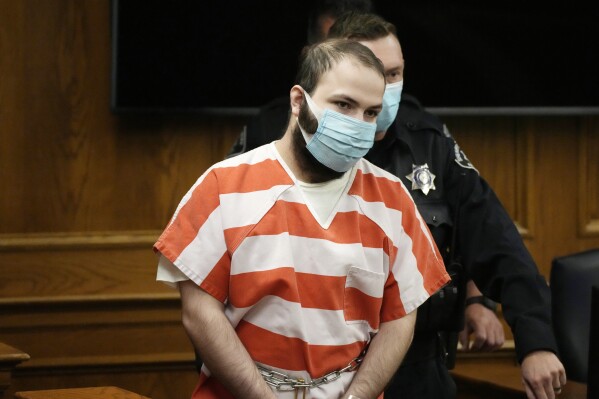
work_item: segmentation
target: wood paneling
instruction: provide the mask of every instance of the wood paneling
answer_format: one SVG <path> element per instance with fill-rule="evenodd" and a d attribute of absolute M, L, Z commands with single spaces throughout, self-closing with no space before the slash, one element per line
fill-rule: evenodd
<path fill-rule="evenodd" d="M 242 117 L 194 115 L 114 115 L 110 110 L 110 2 L 106 0 L 0 0 L 0 236 L 0 340 L 31 354 L 31 360 L 17 369 L 15 383 L 19 390 L 47 389 L 113 384 L 156 399 L 189 396 L 196 379 L 191 348 L 181 326 L 176 292 L 155 281 L 156 259 L 150 247 L 168 221 L 182 196 L 209 166 L 222 159 L 246 120 Z M 526 243 L 543 274 L 548 277 L 552 257 L 599 246 L 599 120 L 597 116 L 456 116 L 443 118 L 467 155 L 495 190 L 523 234 Z M 231 90 L 223 81 L 223 90 Z"/>
<path fill-rule="evenodd" d="M 580 135 L 580 148 L 578 181 L 579 191 L 579 231 L 583 237 L 599 237 L 599 135 L 596 133 L 599 132 L 599 119 L 586 119 L 583 124 Z"/>
<path fill-rule="evenodd" d="M 2 286 L 0 298 L 12 299 L 27 298 L 57 298 L 77 296 L 95 296 L 151 295 L 174 291 L 155 281 L 157 256 L 152 252 L 152 245 L 158 236 L 158 232 L 141 231 L 109 234 L 59 234 L 13 235 L 0 237 L 0 279 Z"/>
<path fill-rule="evenodd" d="M 7 393 L 7 398 L 12 398 L 12 393 L 20 391 L 105 386 L 109 384 L 138 393 L 153 399 L 189 398 L 197 382 L 197 374 L 189 362 L 159 361 L 142 366 L 118 367 L 114 365 L 107 365 L 100 367 L 86 367 L 71 368 L 53 367 L 41 368 L 37 370 L 27 369 L 17 369 L 14 374 L 12 384 Z"/>
<path fill-rule="evenodd" d="M 4 398 L 5 391 L 11 386 L 13 369 L 19 364 L 24 361 L 27 361 L 30 357 L 29 355 L 0 341 L 0 398 Z"/>
<path fill-rule="evenodd" d="M 493 188 L 522 233 L 525 243 L 536 261 L 541 272 L 548 278 L 552 258 L 586 249 L 599 247 L 599 237 L 593 233 L 598 214 L 599 204 L 598 186 L 599 182 L 599 116 L 494 116 L 490 117 L 457 117 L 445 118 L 445 122 L 471 161 Z"/>
<path fill-rule="evenodd" d="M 3 341 L 18 347 L 27 347 L 31 359 L 14 371 L 11 391 L 64 388 L 84 386 L 115 385 L 158 399 L 189 396 L 197 381 L 193 349 L 182 327 L 180 313 L 180 302 L 176 292 L 160 295 L 99 295 L 36 297 L 0 300 L 0 336 Z"/>
<path fill-rule="evenodd" d="M 120 230 L 162 229 L 180 198 L 206 168 L 223 157 L 244 122 L 242 118 L 211 117 L 192 115 L 168 116 L 116 116 L 110 112 L 110 2 L 106 0 L 2 1 L 0 17 L 2 52 L 0 59 L 0 167 L 4 193 L 0 198 L 0 233 L 74 232 Z"/>
<path fill-rule="evenodd" d="M 110 112 L 110 3 L 104 0 L 3 1 L 0 18 L 2 52 L 0 59 L 0 174 L 3 184 L 3 194 L 0 198 L 0 234 L 89 233 L 149 230 L 158 231 L 164 227 L 181 197 L 208 166 L 221 159 L 245 122 L 244 118 L 192 115 L 168 116 L 116 116 Z M 533 255 L 546 275 L 552 257 L 599 245 L 596 231 L 599 215 L 597 143 L 599 132 L 597 117 L 567 116 L 461 117 L 444 118 L 451 131 L 482 174 L 491 184 L 520 228 Z"/>
<path fill-rule="evenodd" d="M 522 381 L 521 370 L 515 359 L 484 356 L 474 356 L 476 357 L 458 359 L 455 368 L 452 373 L 457 386 L 457 399 L 526 399 L 527 397 Z M 587 385 L 572 381 L 568 381 L 558 398 L 563 399 L 587 399 Z"/>
<path fill-rule="evenodd" d="M 104 399 L 108 398 L 115 399 L 151 399 L 146 397 L 117 387 L 110 386 L 108 387 L 101 387 L 79 388 L 52 390 L 44 390 L 20 392 L 16 394 L 15 399 Z"/>

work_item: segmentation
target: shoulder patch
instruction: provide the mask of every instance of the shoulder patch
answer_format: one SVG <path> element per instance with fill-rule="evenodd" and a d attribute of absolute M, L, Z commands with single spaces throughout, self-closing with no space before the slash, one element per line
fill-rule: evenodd
<path fill-rule="evenodd" d="M 453 137 L 450 132 L 446 124 L 443 124 L 443 133 L 446 137 L 454 139 L 453 138 Z"/>
<path fill-rule="evenodd" d="M 247 144 L 247 126 L 244 126 L 241 132 L 236 141 L 231 147 L 228 153 L 226 154 L 225 159 L 227 159 L 241 154 L 246 152 Z"/>
<path fill-rule="evenodd" d="M 454 139 L 454 150 L 455 160 L 458 165 L 463 168 L 467 169 L 471 169 L 477 172 L 477 174 L 481 174 L 478 171 L 472 164 L 465 154 L 461 149 L 456 141 Z"/>

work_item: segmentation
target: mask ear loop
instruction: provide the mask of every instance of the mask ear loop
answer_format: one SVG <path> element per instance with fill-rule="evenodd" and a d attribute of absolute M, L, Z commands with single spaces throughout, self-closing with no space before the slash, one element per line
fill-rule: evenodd
<path fill-rule="evenodd" d="M 318 106 L 315 103 L 309 94 L 302 88 L 305 97 L 309 108 L 316 118 L 319 123 L 320 123 L 321 119 L 322 119 L 323 113 L 322 109 Z"/>
<path fill-rule="evenodd" d="M 322 119 L 322 110 L 315 103 L 305 89 L 302 88 L 303 94 L 307 104 L 310 110 L 320 124 L 320 120 Z M 296 116 L 296 120 L 304 138 L 305 142 L 308 144 L 314 138 L 308 136 L 308 135 L 301 125 L 298 118 Z"/>

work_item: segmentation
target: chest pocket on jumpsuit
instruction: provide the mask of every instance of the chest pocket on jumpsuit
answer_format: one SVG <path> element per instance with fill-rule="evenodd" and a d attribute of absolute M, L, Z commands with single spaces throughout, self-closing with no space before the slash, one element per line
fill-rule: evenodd
<path fill-rule="evenodd" d="M 417 331 L 459 331 L 461 327 L 459 305 L 464 289 L 460 288 L 459 273 L 459 265 L 450 265 L 451 259 L 450 253 L 453 222 L 448 204 L 443 201 L 417 203 L 418 210 L 429 228 L 442 256 L 447 270 L 452 280 L 428 299 L 418 310 L 416 326 Z"/>
<path fill-rule="evenodd" d="M 372 329 L 378 329 L 380 322 L 380 311 L 383 296 L 385 280 L 385 274 L 366 270 L 355 266 L 351 266 L 348 272 L 346 279 L 344 297 L 344 316 L 347 324 L 364 323 L 368 323 Z"/>

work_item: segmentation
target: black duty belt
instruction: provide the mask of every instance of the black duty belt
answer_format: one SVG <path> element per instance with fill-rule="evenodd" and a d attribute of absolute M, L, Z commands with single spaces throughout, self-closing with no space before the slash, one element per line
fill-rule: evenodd
<path fill-rule="evenodd" d="M 425 331 L 423 332 L 416 332 L 412 342 L 404 359 L 402 365 L 414 363 L 425 360 L 444 356 L 443 346 L 437 332 L 431 332 Z"/>

